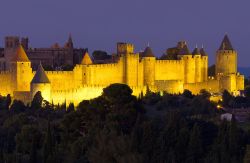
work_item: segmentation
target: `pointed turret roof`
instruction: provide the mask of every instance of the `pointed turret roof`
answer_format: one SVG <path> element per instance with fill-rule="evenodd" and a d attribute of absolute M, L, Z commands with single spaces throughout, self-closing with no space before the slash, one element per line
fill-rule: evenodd
<path fill-rule="evenodd" d="M 147 46 L 142 54 L 142 57 L 155 57 L 153 53 L 151 48 L 148 46 Z"/>
<path fill-rule="evenodd" d="M 193 50 L 192 54 L 195 55 L 200 55 L 200 51 L 198 47 L 196 46 L 197 47 Z"/>
<path fill-rule="evenodd" d="M 33 78 L 31 83 L 50 83 L 50 82 L 43 68 L 41 63 L 40 63 L 36 72 L 35 76 Z"/>
<path fill-rule="evenodd" d="M 187 45 L 184 45 L 183 48 L 179 49 L 178 50 L 178 55 L 186 55 L 190 54 L 190 52 Z"/>
<path fill-rule="evenodd" d="M 234 50 L 231 43 L 227 34 L 224 36 L 224 37 L 219 49 L 220 50 Z"/>
<path fill-rule="evenodd" d="M 81 64 L 86 65 L 92 64 L 93 63 L 92 60 L 89 55 L 88 52 L 85 52 L 85 53 L 81 62 Z"/>
<path fill-rule="evenodd" d="M 203 45 L 202 48 L 200 50 L 200 54 L 203 56 L 207 56 L 207 53 L 205 51 Z"/>
<path fill-rule="evenodd" d="M 11 61 L 14 62 L 30 62 L 30 60 L 28 58 L 26 53 L 21 44 L 20 44 L 17 49 L 15 54 Z"/>

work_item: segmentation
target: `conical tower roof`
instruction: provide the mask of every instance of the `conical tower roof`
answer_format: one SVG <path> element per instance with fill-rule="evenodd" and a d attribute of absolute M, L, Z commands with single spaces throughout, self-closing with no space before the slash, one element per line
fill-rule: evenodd
<path fill-rule="evenodd" d="M 200 51 L 198 47 L 197 47 L 193 50 L 192 54 L 195 55 L 200 55 Z"/>
<path fill-rule="evenodd" d="M 200 50 L 200 54 L 203 56 L 207 56 L 207 54 L 204 49 L 204 48 L 203 46 Z"/>
<path fill-rule="evenodd" d="M 92 60 L 89 55 L 88 52 L 85 52 L 85 53 L 81 62 L 81 64 L 86 65 L 92 64 L 93 63 Z"/>
<path fill-rule="evenodd" d="M 155 57 L 152 50 L 149 46 L 147 46 L 142 54 L 142 57 Z"/>
<path fill-rule="evenodd" d="M 35 76 L 33 78 L 31 83 L 50 83 L 50 82 L 41 64 L 42 63 L 40 63 L 36 72 Z"/>
<path fill-rule="evenodd" d="M 224 36 L 224 37 L 219 49 L 220 50 L 234 50 L 231 43 L 227 34 Z"/>
<path fill-rule="evenodd" d="M 19 45 L 14 56 L 11 61 L 14 62 L 30 62 L 30 61 L 27 56 L 27 55 L 22 46 L 23 45 Z"/>
<path fill-rule="evenodd" d="M 179 49 L 178 50 L 178 55 L 189 55 L 190 53 L 190 52 L 187 45 L 184 45 L 183 48 Z"/>

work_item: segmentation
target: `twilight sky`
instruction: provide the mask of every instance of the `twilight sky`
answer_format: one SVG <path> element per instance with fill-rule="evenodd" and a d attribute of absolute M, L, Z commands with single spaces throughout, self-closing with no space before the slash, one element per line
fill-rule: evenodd
<path fill-rule="evenodd" d="M 164 52 L 166 48 L 175 46 L 177 41 L 185 39 L 188 43 L 191 51 L 197 43 L 200 47 L 203 43 L 209 55 L 209 64 L 214 63 L 215 57 L 215 52 L 219 46 L 224 34 L 228 33 L 230 39 L 234 47 L 238 52 L 238 61 L 240 66 L 250 67 L 250 45 L 250 0 L 36 0 L 2 0 L 0 4 L 0 38 L 1 42 L 0 46 L 3 46 L 3 39 L 7 35 L 29 36 L 31 47 L 47 47 L 56 42 L 62 45 L 67 39 L 70 32 L 76 47 L 88 47 L 90 52 L 97 49 L 104 50 L 111 53 L 116 51 L 116 42 L 129 42 L 134 43 L 137 51 L 144 49 L 148 42 L 157 56 L 159 56 Z"/>

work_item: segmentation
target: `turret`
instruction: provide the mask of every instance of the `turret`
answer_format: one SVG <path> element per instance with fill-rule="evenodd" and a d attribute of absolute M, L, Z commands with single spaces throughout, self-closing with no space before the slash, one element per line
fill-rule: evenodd
<path fill-rule="evenodd" d="M 155 81 L 155 60 L 156 60 L 155 56 L 152 51 L 152 50 L 149 46 L 147 47 L 146 48 L 142 54 L 142 60 L 144 67 L 144 85 L 153 86 Z"/>
<path fill-rule="evenodd" d="M 82 65 L 88 65 L 93 64 L 92 59 L 90 57 L 88 52 L 85 52 L 85 53 L 81 62 Z"/>
<path fill-rule="evenodd" d="M 91 80 L 90 69 L 88 65 L 94 64 L 93 63 L 93 62 L 90 56 L 89 57 L 89 53 L 86 51 L 82 59 L 81 63 L 82 67 L 81 65 L 82 69 L 82 84 L 90 84 L 91 82 Z"/>
<path fill-rule="evenodd" d="M 195 82 L 202 82 L 203 80 L 202 67 L 202 63 L 200 51 L 198 47 L 196 46 L 197 47 L 193 50 L 192 55 L 193 53 L 193 57 L 195 61 Z"/>
<path fill-rule="evenodd" d="M 14 85 L 14 90 L 17 91 L 30 91 L 30 87 L 29 84 L 32 78 L 32 72 L 31 63 L 26 54 L 22 46 L 20 45 L 19 45 L 13 57 L 10 62 L 11 64 L 10 70 L 12 71 L 12 81 Z"/>
<path fill-rule="evenodd" d="M 202 62 L 202 69 L 203 81 L 207 81 L 208 75 L 208 57 L 207 53 L 206 53 L 204 48 L 202 44 L 202 49 L 201 47 L 200 51 Z"/>
<path fill-rule="evenodd" d="M 177 56 L 178 58 L 183 60 L 184 62 L 184 83 L 194 83 L 196 82 L 195 71 L 195 59 L 193 58 L 193 54 L 191 53 L 190 52 L 188 48 L 187 43 L 184 41 L 180 41 L 180 43 L 179 41 L 177 45 L 178 51 L 178 56 Z"/>
<path fill-rule="evenodd" d="M 227 35 L 225 35 L 223 40 L 218 50 L 217 49 L 216 58 L 216 77 L 218 77 L 222 75 L 236 74 L 237 72 L 237 53 L 232 46 L 232 45 Z"/>
<path fill-rule="evenodd" d="M 45 100 L 49 101 L 50 103 L 51 99 L 51 85 L 50 81 L 47 76 L 41 64 L 42 63 L 40 63 L 37 70 L 35 75 L 32 80 L 30 84 L 31 92 L 31 96 L 32 100 L 34 96 L 39 90 L 41 92 L 42 96 L 44 99 Z"/>

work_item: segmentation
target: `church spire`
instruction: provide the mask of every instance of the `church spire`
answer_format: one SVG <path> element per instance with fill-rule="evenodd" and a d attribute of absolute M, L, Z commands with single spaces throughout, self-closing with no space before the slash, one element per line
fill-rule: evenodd
<path fill-rule="evenodd" d="M 65 48 L 72 48 L 73 50 L 73 41 L 71 33 L 70 32 L 69 37 L 67 43 L 65 44 Z"/>
<path fill-rule="evenodd" d="M 219 50 L 234 50 L 231 43 L 229 38 L 227 34 L 225 34 L 225 35 L 220 46 Z"/>

